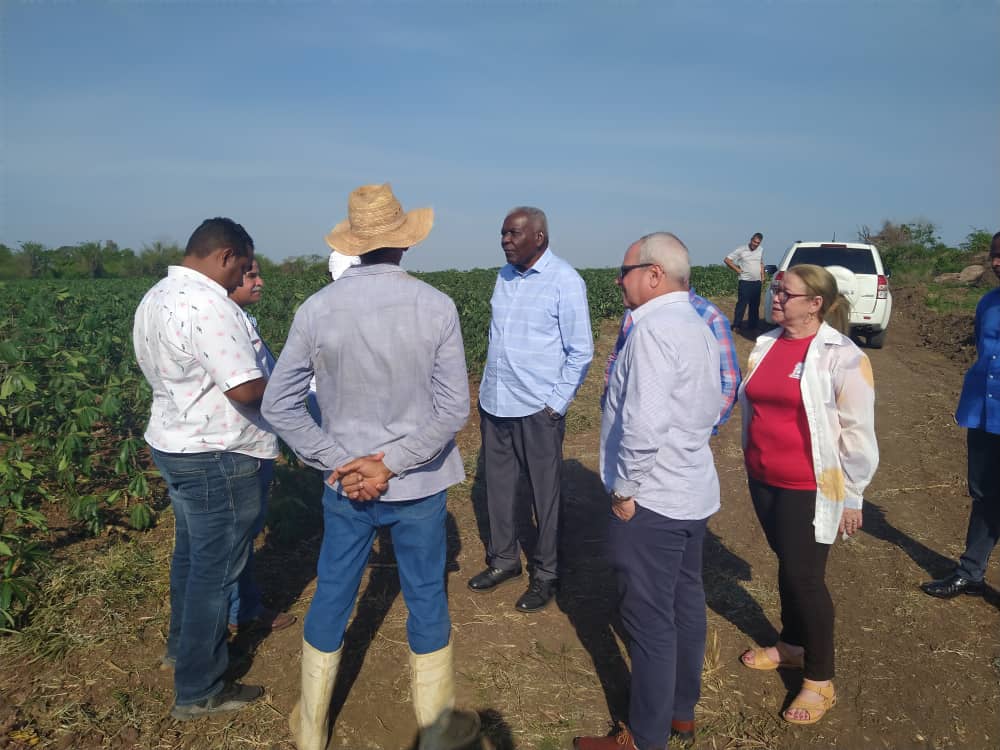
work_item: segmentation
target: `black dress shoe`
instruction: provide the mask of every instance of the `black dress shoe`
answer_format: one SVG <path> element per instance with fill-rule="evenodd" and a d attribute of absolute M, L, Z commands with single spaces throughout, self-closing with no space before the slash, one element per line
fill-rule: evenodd
<path fill-rule="evenodd" d="M 980 596 L 984 594 L 985 584 L 981 581 L 975 582 L 956 573 L 948 577 L 921 584 L 920 588 L 927 594 L 939 598 L 952 598 L 961 594 Z"/>
<path fill-rule="evenodd" d="M 556 593 L 558 586 L 556 580 L 540 580 L 533 578 L 530 583 L 528 589 L 517 601 L 515 606 L 518 611 L 528 613 L 540 610 L 546 606 Z"/>
<path fill-rule="evenodd" d="M 468 587 L 474 591 L 479 592 L 484 592 L 492 590 L 501 584 L 521 576 L 522 571 L 520 567 L 513 570 L 506 570 L 490 567 L 468 580 Z"/>

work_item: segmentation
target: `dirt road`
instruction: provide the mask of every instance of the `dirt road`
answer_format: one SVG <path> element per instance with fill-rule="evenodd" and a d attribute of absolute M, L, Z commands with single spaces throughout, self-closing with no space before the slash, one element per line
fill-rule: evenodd
<path fill-rule="evenodd" d="M 869 351 L 875 373 L 881 466 L 867 494 L 863 531 L 850 541 L 833 545 L 828 576 L 837 609 L 837 707 L 816 727 L 789 727 L 779 712 L 798 688 L 796 674 L 751 672 L 739 666 L 738 656 L 748 645 L 773 641 L 777 619 L 776 565 L 750 508 L 739 446 L 738 411 L 714 444 L 724 507 L 712 520 L 704 561 L 710 634 L 702 703 L 699 707 L 699 747 L 990 748 L 1000 747 L 1000 596 L 934 601 L 917 590 L 919 582 L 948 571 L 963 542 L 968 509 L 964 478 L 964 434 L 952 421 L 964 364 L 922 344 L 920 305 L 900 299 L 885 350 Z M 574 734 L 605 733 L 627 708 L 628 658 L 614 622 L 614 582 L 601 554 L 607 501 L 596 474 L 599 420 L 597 404 L 603 358 L 614 339 L 611 321 L 598 341 L 599 357 L 567 420 L 562 590 L 556 604 L 533 616 L 517 613 L 512 606 L 522 586 L 476 595 L 464 584 L 483 564 L 481 529 L 482 485 L 475 480 L 479 426 L 474 418 L 459 437 L 470 479 L 451 493 L 450 599 L 457 656 L 459 705 L 481 711 L 494 747 L 546 750 L 569 747 Z M 290 748 L 285 720 L 297 694 L 301 629 L 297 626 L 266 638 L 236 642 L 237 671 L 269 688 L 269 704 L 227 718 L 184 725 L 169 720 L 171 675 L 156 669 L 166 626 L 166 602 L 157 600 L 116 616 L 134 623 L 97 648 L 79 647 L 60 660 L 0 663 L 8 687 L 0 687 L 0 727 L 31 725 L 52 747 L 235 748 Z M 358 615 L 347 634 L 345 663 L 335 696 L 336 732 L 331 748 L 406 748 L 415 735 L 406 664 L 405 612 L 389 548 L 377 549 L 363 585 Z M 315 525 L 294 544 L 268 539 L 257 558 L 261 577 L 275 604 L 304 617 L 313 588 L 313 571 L 319 538 Z M 274 503 L 315 514 L 314 479 L 281 474 Z M 153 550 L 160 591 L 164 591 L 171 525 L 169 515 L 142 544 Z M 67 702 L 85 706 L 99 721 L 68 721 L 58 708 Z M 752 342 L 739 339 L 740 360 L 745 363 Z M 998 580 L 995 560 L 987 577 Z"/>

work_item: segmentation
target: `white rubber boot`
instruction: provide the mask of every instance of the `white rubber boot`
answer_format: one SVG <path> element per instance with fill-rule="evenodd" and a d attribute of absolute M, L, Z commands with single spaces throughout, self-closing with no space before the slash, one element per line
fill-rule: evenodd
<path fill-rule="evenodd" d="M 289 718 L 289 724 L 298 750 L 326 750 L 329 732 L 329 713 L 331 698 L 343 647 L 334 652 L 321 652 L 303 639 L 301 677 L 301 695 Z"/>
<path fill-rule="evenodd" d="M 410 653 L 411 692 L 418 725 L 422 729 L 435 723 L 441 714 L 453 708 L 455 701 L 454 675 L 452 645 L 450 641 L 444 648 L 425 654 Z"/>
<path fill-rule="evenodd" d="M 450 641 L 448 645 L 437 651 L 427 654 L 410 653 L 411 685 L 414 707 L 419 727 L 418 750 L 469 750 L 483 747 L 479 741 L 480 727 L 479 715 L 475 712 L 454 710 L 455 692 L 452 645 Z"/>

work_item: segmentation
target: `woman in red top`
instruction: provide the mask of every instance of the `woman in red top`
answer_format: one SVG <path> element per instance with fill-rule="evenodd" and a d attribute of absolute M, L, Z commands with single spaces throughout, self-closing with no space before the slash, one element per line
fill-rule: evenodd
<path fill-rule="evenodd" d="M 823 267 L 802 264 L 789 269 L 774 287 L 771 315 L 780 328 L 761 336 L 751 356 L 751 368 L 740 393 L 745 425 L 744 448 L 750 494 L 770 547 L 778 557 L 782 631 L 775 646 L 747 650 L 740 659 L 748 669 L 804 668 L 804 679 L 801 691 L 782 716 L 792 724 L 814 724 L 837 702 L 834 687 L 834 607 L 824 579 L 830 545 L 838 530 L 851 536 L 861 525 L 861 494 L 877 465 L 870 366 L 867 359 L 847 337 L 849 303 L 838 291 L 835 278 Z"/>

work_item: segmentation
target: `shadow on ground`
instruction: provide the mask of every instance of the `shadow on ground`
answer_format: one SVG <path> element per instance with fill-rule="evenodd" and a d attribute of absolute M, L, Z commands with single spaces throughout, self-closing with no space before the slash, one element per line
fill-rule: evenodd
<path fill-rule="evenodd" d="M 896 528 L 888 521 L 886 511 L 882 506 L 869 501 L 864 504 L 862 531 L 874 537 L 897 547 L 909 556 L 911 560 L 925 571 L 930 578 L 939 578 L 950 574 L 955 567 L 955 561 L 939 553 Z M 915 586 L 920 582 L 913 582 Z"/>

